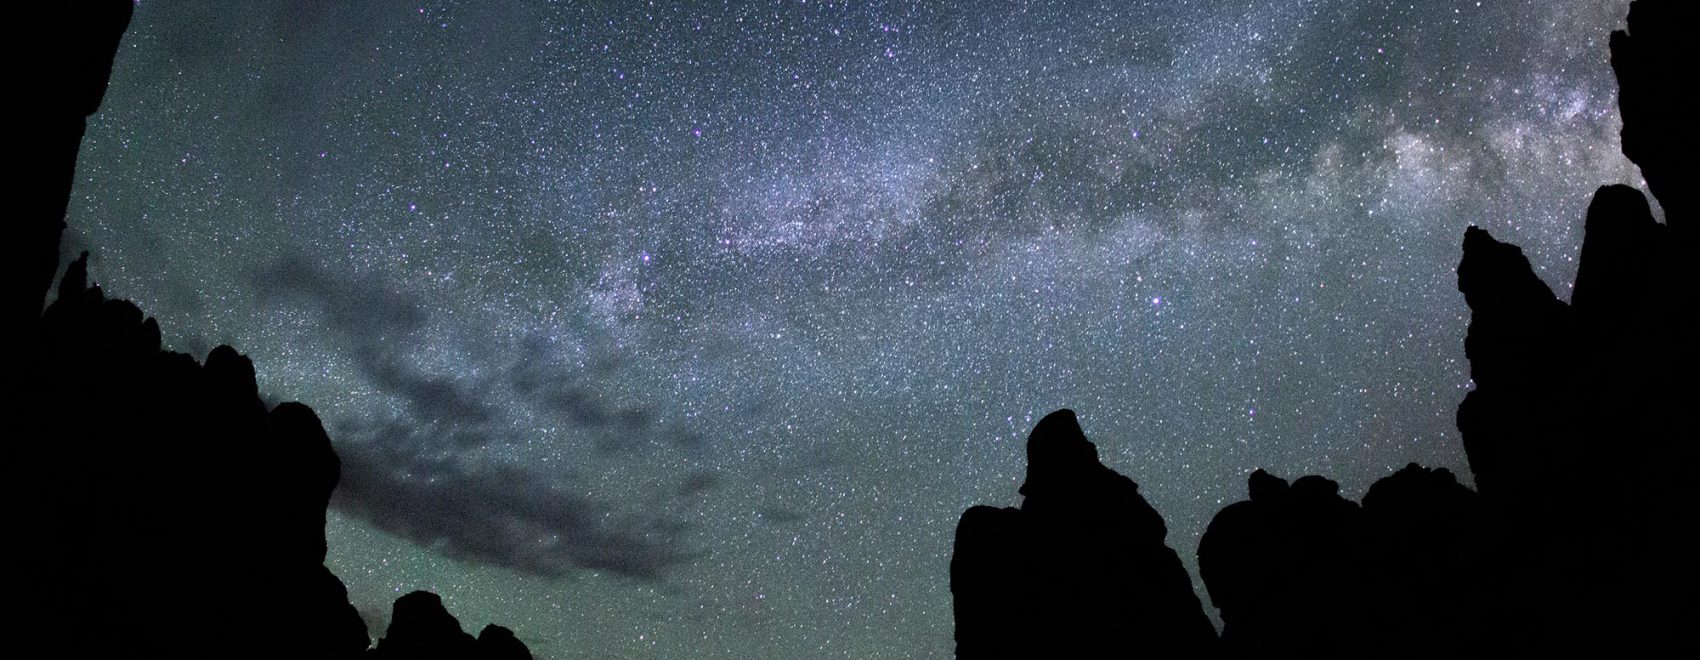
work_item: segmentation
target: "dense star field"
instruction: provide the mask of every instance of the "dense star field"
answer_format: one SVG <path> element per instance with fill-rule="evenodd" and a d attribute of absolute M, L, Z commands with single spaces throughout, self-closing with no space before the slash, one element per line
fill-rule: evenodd
<path fill-rule="evenodd" d="M 1462 342 L 1468 315 L 1453 272 L 1467 225 L 1524 247 L 1541 276 L 1566 298 L 1588 198 L 1599 184 L 1642 182 L 1622 154 L 1606 36 L 1623 22 L 1627 1 L 1354 2 L 856 3 L 526 3 L 139 5 L 82 150 L 65 251 L 91 250 L 91 277 L 159 318 L 169 347 L 198 355 L 227 342 L 253 357 L 266 398 L 308 402 L 324 418 L 343 460 L 343 482 L 331 511 L 329 563 L 377 636 L 398 594 L 432 589 L 472 631 L 493 620 L 514 628 L 539 657 L 941 657 L 953 649 L 948 566 L 956 517 L 971 504 L 1016 505 L 1026 433 L 1044 412 L 1073 407 L 1109 466 L 1131 477 L 1169 524 L 1169 542 L 1188 562 L 1211 515 L 1243 495 L 1250 470 L 1337 478 L 1349 497 L 1411 460 L 1468 474 L 1452 419 L 1469 383 Z"/>

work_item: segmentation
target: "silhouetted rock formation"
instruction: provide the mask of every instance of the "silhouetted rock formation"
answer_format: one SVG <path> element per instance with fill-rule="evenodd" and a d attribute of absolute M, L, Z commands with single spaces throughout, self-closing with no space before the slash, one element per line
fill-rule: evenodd
<path fill-rule="evenodd" d="M 68 266 L 55 303 L 43 312 L 42 301 L 54 273 L 74 163 L 87 116 L 99 106 L 132 2 L 117 1 L 70 4 L 52 3 L 24 8 L 40 58 L 19 68 L 19 124 L 13 132 L 29 165 L 14 173 L 17 211 L 5 232 L 5 325 L 18 343 L 7 352 L 4 401 L 9 560 L 14 576 L 14 622 L 29 640 L 54 640 L 56 657 L 356 657 L 369 643 L 341 582 L 325 568 L 324 511 L 340 470 L 331 443 L 311 409 L 287 403 L 268 412 L 257 396 L 252 365 L 234 350 L 220 346 L 202 366 L 186 355 L 162 352 L 158 325 L 127 301 L 110 300 L 87 282 L 86 255 Z"/>
<path fill-rule="evenodd" d="M 480 656 L 488 660 L 532 660 L 532 655 L 529 650 L 515 635 L 511 629 L 488 623 L 480 632 L 477 639 Z"/>
<path fill-rule="evenodd" d="M 1695 231 L 1691 223 L 1695 210 L 1696 154 L 1700 152 L 1700 102 L 1696 101 L 1693 66 L 1698 49 L 1693 40 L 1695 27 L 1700 24 L 1700 4 L 1689 0 L 1639 1 L 1632 4 L 1627 21 L 1628 31 L 1614 31 L 1610 40 L 1611 62 L 1619 84 L 1619 107 L 1623 121 L 1622 152 L 1640 167 L 1651 191 L 1664 208 L 1668 225 L 1686 232 Z"/>
<path fill-rule="evenodd" d="M 1167 529 L 1160 515 L 1139 495 L 1136 483 L 1100 464 L 1095 446 L 1084 436 L 1072 411 L 1062 409 L 1041 419 L 1028 439 L 1028 477 L 1019 491 L 1026 496 L 1020 510 L 976 506 L 965 512 L 957 528 L 951 571 L 958 657 L 1103 657 L 1115 655 L 1195 656 L 1209 652 L 1216 638 L 1177 555 L 1163 543 Z"/>
<path fill-rule="evenodd" d="M 1475 386 L 1458 408 L 1457 422 L 1480 497 L 1444 471 L 1410 467 L 1373 485 L 1356 520 L 1329 517 L 1326 525 L 1296 523 L 1320 504 L 1301 505 L 1270 476 L 1253 473 L 1251 501 L 1233 504 L 1217 515 L 1200 546 L 1201 574 L 1226 623 L 1223 647 L 1231 658 L 1266 654 L 1347 657 L 1454 657 L 1459 655 L 1697 657 L 1700 651 L 1695 519 L 1700 503 L 1689 473 L 1700 455 L 1688 408 L 1700 397 L 1696 338 L 1687 316 L 1700 306 L 1694 274 L 1693 196 L 1697 118 L 1685 56 L 1700 4 L 1643 0 L 1632 7 L 1628 32 L 1612 35 L 1613 64 L 1621 84 L 1624 152 L 1639 165 L 1666 213 L 1666 224 L 1657 223 L 1643 194 L 1625 185 L 1601 187 L 1586 212 L 1586 234 L 1570 305 L 1538 278 L 1521 251 L 1472 226 L 1464 238 L 1458 285 L 1472 311 L 1465 348 Z"/>
<path fill-rule="evenodd" d="M 33 626 L 57 631 L 76 657 L 219 655 L 238 648 L 248 657 L 355 657 L 367 647 L 367 634 L 340 581 L 323 566 L 325 509 L 340 472 L 337 458 L 316 415 L 304 405 L 288 402 L 268 411 L 258 397 L 252 363 L 229 347 L 215 348 L 203 366 L 186 355 L 161 351 L 159 326 L 127 301 L 107 300 L 99 288 L 86 288 L 86 255 L 69 266 L 57 299 L 35 325 L 10 406 L 10 423 L 18 432 L 8 448 L 15 507 L 13 534 Z M 186 624 L 196 627 L 192 649 L 185 651 Z"/>
<path fill-rule="evenodd" d="M 1298 656 L 1317 658 L 1453 657 L 1480 652 L 1487 620 L 1481 597 L 1481 541 L 1485 531 L 1475 493 L 1460 485 L 1449 471 L 1412 464 L 1372 486 L 1361 507 L 1339 496 L 1337 484 L 1318 476 L 1303 477 L 1291 485 L 1259 469 L 1249 478 L 1250 499 L 1224 508 L 1212 521 L 1198 547 L 1201 576 L 1224 621 L 1222 650 L 1225 657 Z"/>
<path fill-rule="evenodd" d="M 1362 500 L 1366 573 L 1361 589 L 1365 596 L 1364 657 L 1393 658 L 1453 658 L 1486 655 L 1498 620 L 1489 602 L 1495 586 L 1483 549 L 1495 541 L 1495 528 L 1488 524 L 1476 493 L 1463 486 L 1448 469 L 1428 469 L 1414 463 L 1372 485 Z"/>
<path fill-rule="evenodd" d="M 1485 230 L 1470 226 L 1464 237 L 1464 258 L 1458 267 L 1459 287 L 1473 313 L 1464 347 L 1476 388 L 1467 394 L 1458 411 L 1458 423 L 1478 489 L 1487 495 L 1537 492 L 1533 483 L 1543 475 L 1554 475 L 1551 466 L 1527 460 L 1532 446 L 1556 441 L 1565 431 L 1562 421 L 1547 413 L 1553 406 L 1569 406 L 1570 390 L 1566 387 L 1565 366 L 1554 359 L 1573 343 L 1569 331 L 1569 310 L 1534 273 L 1519 248 L 1494 241 Z M 1493 438 L 1493 448 L 1477 446 L 1487 437 Z"/>
<path fill-rule="evenodd" d="M 133 12 L 133 0 L 95 0 L 71 3 L 26 3 L 10 8 L 15 24 L 31 32 L 14 53 L 28 58 L 14 63 L 9 79 L 8 104 L 14 126 L 10 129 L 11 162 L 24 165 L 9 168 L 10 190 L 24 194 L 10 195 L 5 240 L 0 243 L 0 291 L 5 292 L 0 327 L 23 328 L 40 314 L 46 293 L 59 269 L 59 246 L 80 143 L 86 128 L 86 117 L 97 110 L 105 93 L 115 53 Z"/>
<path fill-rule="evenodd" d="M 370 657 L 392 660 L 423 660 L 472 658 L 476 648 L 476 640 L 462 629 L 457 619 L 448 612 L 436 594 L 424 591 L 414 591 L 399 598 L 394 602 L 391 620 L 385 635 L 378 642 Z"/>
<path fill-rule="evenodd" d="M 1628 33 L 1614 33 L 1610 49 L 1622 89 L 1624 152 L 1641 167 L 1667 218 L 1659 224 L 1641 193 L 1627 186 L 1601 187 L 1587 210 L 1586 233 L 1571 303 L 1562 302 L 1536 275 L 1521 251 L 1472 226 L 1465 234 L 1458 286 L 1472 312 L 1465 348 L 1475 386 L 1458 408 L 1457 423 L 1480 495 L 1447 472 L 1411 465 L 1371 486 L 1360 507 L 1340 497 L 1335 483 L 1313 475 L 1289 484 L 1259 469 L 1248 480 L 1249 499 L 1219 511 L 1199 544 L 1200 574 L 1225 623 L 1219 651 L 1225 657 L 1700 657 L 1696 522 L 1700 493 L 1689 474 L 1700 455 L 1688 408 L 1700 399 L 1700 345 L 1687 318 L 1700 304 L 1694 276 L 1696 245 L 1693 228 L 1697 117 L 1687 53 L 1700 3 L 1640 1 L 1631 10 Z M 1128 630 L 1102 618 L 1076 630 L 1089 641 L 1046 642 L 1032 637 L 1034 592 L 1057 584 L 1084 594 L 1092 589 L 1032 559 L 1036 487 L 1091 481 L 1090 444 L 1081 440 L 1035 448 L 1024 510 L 973 508 L 962 518 L 952 567 L 960 655 L 994 655 L 1008 649 L 1127 653 L 1139 645 L 1114 637 Z M 1075 535 L 1111 534 L 1111 526 L 1155 517 L 1141 502 L 1113 523 L 1087 515 L 1067 519 Z M 1043 421 L 1034 438 L 1079 434 L 1070 417 L 1052 432 Z M 1077 500 L 1112 500 L 1099 494 L 1044 500 L 1065 510 Z M 1127 636 L 1149 642 L 1171 639 L 1142 629 Z M 1040 468 L 1056 463 L 1078 466 L 1065 472 Z M 1093 487 L 1068 486 L 1065 492 L 1098 493 Z"/>
<path fill-rule="evenodd" d="M 1689 410 L 1700 393 L 1696 338 L 1688 317 L 1700 302 L 1694 277 L 1695 241 L 1693 226 L 1697 117 L 1689 61 L 1699 8 L 1694 3 L 1639 1 L 1631 7 L 1627 31 L 1611 35 L 1612 63 L 1620 84 L 1624 153 L 1637 163 L 1665 212 L 1666 224 L 1656 222 L 1642 193 L 1626 186 L 1603 186 L 1587 210 L 1586 233 L 1570 305 L 1553 298 L 1514 249 L 1473 228 L 1466 236 L 1458 284 L 1473 312 L 1467 343 L 1476 387 L 1458 409 L 1458 425 L 1485 504 L 1502 534 L 1492 548 L 1492 563 L 1507 591 L 1500 598 L 1506 645 L 1548 652 L 1683 652 L 1690 658 L 1700 654 L 1692 627 L 1699 618 L 1694 519 L 1700 503 L 1688 472 L 1700 457 Z"/>
<path fill-rule="evenodd" d="M 368 657 L 378 660 L 530 660 L 531 653 L 508 629 L 494 625 L 487 625 L 476 639 L 462 629 L 458 620 L 447 611 L 438 595 L 425 591 L 414 591 L 395 600 L 390 626 Z"/>
<path fill-rule="evenodd" d="M 4 230 L 3 325 L 16 342 L 6 353 L 1 415 L 6 421 L 4 482 L 14 635 L 26 657 L 123 658 L 358 658 L 365 654 L 370 638 L 341 581 L 324 566 L 326 507 L 340 476 L 340 462 L 316 414 L 302 403 L 284 403 L 269 410 L 259 397 L 252 362 L 226 345 L 212 350 L 203 365 L 187 355 L 161 350 L 160 327 L 135 306 L 88 285 L 87 252 L 67 267 L 54 304 L 41 309 L 56 266 L 71 178 L 86 116 L 100 104 L 117 45 L 134 5 L 128 0 L 44 4 L 21 7 L 38 58 L 18 66 L 15 137 L 27 166 L 15 172 L 14 217 Z M 494 628 L 467 658 L 530 657 L 509 631 Z"/>
<path fill-rule="evenodd" d="M 1336 651 L 1358 645 L 1341 637 L 1355 634 L 1362 628 L 1360 583 L 1361 527 L 1359 505 L 1338 496 L 1338 484 L 1318 476 L 1305 476 L 1292 484 L 1258 469 L 1249 477 L 1250 500 L 1233 504 L 1218 513 L 1201 539 L 1198 552 L 1201 577 L 1224 622 L 1222 641 L 1224 653 L 1235 656 L 1270 650 L 1286 656 L 1302 652 L 1329 657 Z"/>
<path fill-rule="evenodd" d="M 1700 655 L 1694 636 L 1680 632 L 1696 620 L 1694 556 L 1700 556 L 1692 528 L 1697 502 L 1688 472 L 1699 457 L 1687 409 L 1696 399 L 1694 334 L 1683 315 L 1695 308 L 1692 234 L 1655 222 L 1641 193 L 1623 185 L 1600 188 L 1588 210 L 1587 231 L 1571 305 L 1565 305 L 1546 292 L 1515 283 L 1539 281 L 1514 249 L 1473 228 L 1467 236 L 1459 283 L 1474 314 L 1467 339 L 1476 387 L 1459 408 L 1458 425 L 1485 504 L 1505 535 L 1495 548 L 1496 566 L 1509 591 L 1502 600 L 1509 644 L 1558 652 L 1664 649 L 1675 642 Z M 1610 529 L 1578 530 L 1581 521 L 1609 521 Z"/>

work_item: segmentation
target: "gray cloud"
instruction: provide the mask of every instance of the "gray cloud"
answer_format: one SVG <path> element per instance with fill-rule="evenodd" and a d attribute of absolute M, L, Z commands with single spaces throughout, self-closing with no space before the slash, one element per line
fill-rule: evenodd
<path fill-rule="evenodd" d="M 598 383 L 617 378 L 624 361 L 612 352 L 602 353 L 581 366 L 566 363 L 553 354 L 545 340 L 532 337 L 518 342 L 518 355 L 504 378 L 518 400 L 561 425 L 579 430 L 592 439 L 593 446 L 603 455 L 626 454 L 656 446 L 681 448 L 694 451 L 702 448 L 705 440 L 701 434 L 677 424 L 662 422 L 653 404 L 625 401 Z"/>
<path fill-rule="evenodd" d="M 517 341 L 513 360 L 501 359 L 499 350 L 478 358 L 492 375 L 474 381 L 425 373 L 411 360 L 432 321 L 421 301 L 375 277 L 338 277 L 303 258 L 285 257 L 251 273 L 250 282 L 265 303 L 294 305 L 318 311 L 333 346 L 351 358 L 370 385 L 409 404 L 403 418 L 377 423 L 356 419 L 336 420 L 344 476 L 332 504 L 384 529 L 454 558 L 496 565 L 540 576 L 560 576 L 576 568 L 603 570 L 640 579 L 659 579 L 668 567 L 690 559 L 677 540 L 689 526 L 662 513 L 680 499 L 698 497 L 717 483 L 710 472 L 683 472 L 674 483 L 656 491 L 663 501 L 610 503 L 586 495 L 567 480 L 510 463 L 491 461 L 483 448 L 503 446 L 512 432 L 502 400 L 516 401 L 518 408 L 586 440 L 597 456 L 630 461 L 651 458 L 639 449 L 658 447 L 696 449 L 702 436 L 675 424 L 661 423 L 651 404 L 625 402 L 598 384 L 616 376 L 622 364 L 615 354 L 603 354 L 580 367 L 555 358 L 545 340 Z"/>
<path fill-rule="evenodd" d="M 302 257 L 285 257 L 254 273 L 251 282 L 264 298 L 289 300 L 319 308 L 335 337 L 345 346 L 365 377 L 385 391 L 405 398 L 417 416 L 426 421 L 451 420 L 458 423 L 487 421 L 493 414 L 489 406 L 471 395 L 456 379 L 424 374 L 409 365 L 406 352 L 422 340 L 419 334 L 429 320 L 424 307 L 414 297 L 396 291 L 375 278 L 345 282 L 337 281 Z"/>
<path fill-rule="evenodd" d="M 484 465 L 422 450 L 432 442 L 403 427 L 394 425 L 379 429 L 373 441 L 338 446 L 343 460 L 343 478 L 332 503 L 371 522 L 376 526 L 457 559 L 496 565 L 536 575 L 554 577 L 579 569 L 604 570 L 639 579 L 660 579 L 669 567 L 688 561 L 692 555 L 677 548 L 676 537 L 686 529 L 685 523 L 662 516 L 624 510 L 568 491 L 562 484 L 525 469 L 500 465 Z"/>

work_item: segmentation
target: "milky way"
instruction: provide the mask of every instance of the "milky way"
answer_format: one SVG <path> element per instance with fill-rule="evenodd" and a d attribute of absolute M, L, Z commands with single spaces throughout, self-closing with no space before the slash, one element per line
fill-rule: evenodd
<path fill-rule="evenodd" d="M 92 277 L 160 319 L 171 348 L 198 354 L 226 342 L 253 356 L 267 398 L 308 402 L 327 420 L 345 468 L 330 522 L 330 563 L 377 635 L 401 592 L 433 589 L 471 630 L 493 620 L 515 628 L 540 657 L 943 657 L 952 651 L 948 564 L 955 518 L 971 504 L 1016 505 L 1026 431 L 1046 411 L 1074 407 L 1109 466 L 1133 478 L 1170 525 L 1169 543 L 1189 560 L 1210 515 L 1241 497 L 1249 470 L 1333 476 L 1351 497 L 1410 460 L 1468 474 L 1452 416 L 1469 384 L 1462 342 L 1468 316 L 1453 273 L 1464 228 L 1474 223 L 1526 248 L 1540 275 L 1566 298 L 1588 196 L 1602 183 L 1643 184 L 1623 157 L 1605 37 L 1627 11 L 1626 2 L 1420 2 L 884 3 L 614 4 L 140 5 L 83 148 L 65 251 L 92 250 Z"/>

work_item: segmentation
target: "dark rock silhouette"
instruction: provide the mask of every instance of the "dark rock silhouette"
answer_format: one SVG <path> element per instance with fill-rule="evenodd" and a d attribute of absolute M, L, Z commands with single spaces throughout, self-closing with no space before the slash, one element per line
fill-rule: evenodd
<path fill-rule="evenodd" d="M 1220 511 L 1199 546 L 1201 575 L 1227 626 L 1218 641 L 1166 536 L 1165 523 L 1129 479 L 1102 465 L 1071 411 L 1057 411 L 1033 428 L 1021 508 L 971 507 L 958 524 L 951 574 L 959 655 L 1416 657 L 1508 655 L 1700 657 L 1696 519 L 1700 497 L 1689 472 L 1700 457 L 1687 408 L 1700 398 L 1700 362 L 1688 315 L 1700 306 L 1694 281 L 1697 126 L 1690 42 L 1700 4 L 1639 0 L 1609 45 L 1620 88 L 1623 151 L 1642 171 L 1666 218 L 1659 224 L 1642 193 L 1624 186 L 1603 186 L 1588 209 L 1580 265 L 1569 304 L 1538 278 L 1519 250 L 1474 227 L 1465 232 L 1458 286 L 1473 313 L 1465 345 L 1475 387 L 1458 408 L 1457 422 L 1478 492 L 1464 488 L 1450 472 L 1412 465 L 1372 485 L 1360 506 L 1340 497 L 1337 484 L 1314 475 L 1289 483 L 1259 470 L 1248 481 L 1249 499 Z M 51 643 L 53 657 L 425 658 L 529 658 L 512 631 L 493 625 L 469 636 L 433 593 L 414 592 L 397 600 L 390 626 L 375 649 L 340 580 L 326 568 L 325 511 L 342 469 L 318 416 L 298 402 L 269 408 L 259 399 L 252 362 L 226 345 L 199 361 L 161 348 L 161 328 L 138 308 L 89 284 L 86 254 L 67 266 L 53 305 L 42 308 L 55 271 L 78 148 L 89 115 L 99 107 L 132 1 L 103 0 L 25 6 L 35 51 L 13 79 L 16 158 L 14 213 L 0 242 L 0 322 L 17 338 L 4 363 L 5 492 L 16 638 Z"/>
<path fill-rule="evenodd" d="M 1484 654 L 1493 638 L 1489 635 L 1497 617 L 1489 606 L 1492 579 L 1483 549 L 1494 542 L 1494 528 L 1488 524 L 1476 493 L 1462 485 L 1449 470 L 1425 468 L 1413 463 L 1372 485 L 1362 500 L 1360 581 L 1355 593 L 1363 595 L 1359 657 L 1402 658 L 1460 657 Z"/>
<path fill-rule="evenodd" d="M 1554 474 L 1551 466 L 1519 458 L 1528 457 L 1532 446 L 1552 443 L 1565 432 L 1562 421 L 1546 413 L 1554 405 L 1568 405 L 1570 396 L 1564 365 L 1553 360 L 1571 345 L 1569 307 L 1557 299 L 1546 285 L 1537 278 L 1519 248 L 1494 241 L 1486 231 L 1471 226 L 1464 234 L 1464 258 L 1458 268 L 1459 287 L 1473 313 L 1464 345 L 1476 389 L 1468 393 L 1458 412 L 1458 424 L 1478 489 L 1488 495 L 1538 492 L 1535 483 L 1543 475 Z M 1492 447 L 1479 446 L 1486 437 L 1494 438 Z"/>
<path fill-rule="evenodd" d="M 4 230 L 3 323 L 16 342 L 6 354 L 0 413 L 7 422 L 5 451 L 6 559 L 11 569 L 12 625 L 27 657 L 356 658 L 366 654 L 370 637 L 342 582 L 324 566 L 326 507 L 340 477 L 340 462 L 316 413 L 298 402 L 268 408 L 259 397 L 252 361 L 228 346 L 217 347 L 202 364 L 190 356 L 162 350 L 160 326 L 129 301 L 110 299 L 88 279 L 87 252 L 67 266 L 54 303 L 41 309 L 56 267 L 72 173 L 86 117 L 99 106 L 132 2 L 46 3 L 22 8 L 39 52 L 14 81 L 19 122 L 13 131 L 28 166 L 14 173 L 16 212 Z M 462 658 L 530 657 L 509 631 L 495 627 Z"/>
<path fill-rule="evenodd" d="M 1640 166 L 1666 217 L 1659 224 L 1641 192 L 1622 185 L 1600 187 L 1586 213 L 1586 235 L 1569 304 L 1538 278 L 1521 251 L 1472 226 L 1465 232 L 1458 286 L 1472 312 L 1465 347 L 1475 387 L 1458 407 L 1457 422 L 1478 492 L 1465 487 L 1448 471 L 1413 464 L 1373 484 L 1359 506 L 1340 497 L 1335 483 L 1312 475 L 1290 484 L 1260 470 L 1249 476 L 1249 499 L 1219 511 L 1198 546 L 1201 577 L 1225 624 L 1218 652 L 1224 657 L 1700 657 L 1696 518 L 1700 497 L 1690 473 L 1700 453 L 1688 410 L 1700 396 L 1700 349 L 1687 316 L 1700 307 L 1693 225 L 1697 116 L 1689 54 L 1699 3 L 1640 0 L 1611 41 L 1612 63 L 1620 81 L 1624 153 Z M 1060 655 L 1124 655 L 1166 637 L 1097 619 L 1103 630 L 1079 642 L 1032 605 L 1097 602 L 1107 590 L 1056 576 L 1051 564 L 1033 560 L 1034 513 L 1117 499 L 1098 488 L 1077 486 L 1099 467 L 1083 439 L 1034 449 L 1024 509 L 970 508 L 959 525 L 952 569 L 960 656 L 1065 650 Z M 1122 516 L 1082 515 L 1067 519 L 1075 537 L 1109 536 L 1114 525 L 1161 530 L 1148 507 L 1132 506 Z M 1028 506 L 1054 482 L 1077 496 L 1044 500 L 1045 507 Z M 1076 564 L 1097 567 L 1102 555 L 1072 552 Z M 1148 559 L 1131 552 L 1122 561 L 1130 568 Z M 1090 613 L 1069 612 L 1069 621 L 1089 620 Z"/>
<path fill-rule="evenodd" d="M 1474 314 L 1468 339 L 1477 387 L 1458 409 L 1458 424 L 1485 506 L 1504 533 L 1491 558 L 1508 591 L 1501 600 L 1508 643 L 1556 652 L 1685 649 L 1700 654 L 1692 634 L 1675 634 L 1696 621 L 1694 556 L 1700 556 L 1692 524 L 1698 502 L 1687 471 L 1697 458 L 1694 435 L 1684 416 L 1695 398 L 1695 342 L 1683 313 L 1694 308 L 1691 234 L 1655 222 L 1641 193 L 1621 185 L 1600 188 L 1589 208 L 1585 241 L 1571 305 L 1526 291 L 1516 296 L 1473 295 L 1534 278 L 1527 263 L 1480 230 L 1470 231 L 1459 281 Z M 1590 529 L 1585 523 L 1609 522 L 1609 529 Z"/>
<path fill-rule="evenodd" d="M 1285 655 L 1354 648 L 1358 645 L 1341 637 L 1356 634 L 1362 627 L 1359 587 L 1362 532 L 1359 505 L 1338 496 L 1338 484 L 1318 476 L 1305 476 L 1289 486 L 1286 481 L 1258 469 L 1249 477 L 1250 500 L 1229 505 L 1214 518 L 1201 539 L 1198 552 L 1201 577 L 1224 622 L 1221 644 L 1226 655 L 1247 655 L 1260 651 L 1275 651 Z"/>
<path fill-rule="evenodd" d="M 391 660 L 531 660 L 532 656 L 526 646 L 516 638 L 511 630 L 492 624 L 485 627 L 476 639 L 462 629 L 458 620 L 447 611 L 438 595 L 425 591 L 414 591 L 395 600 L 389 628 L 369 655 L 372 659 Z"/>
<path fill-rule="evenodd" d="M 1619 108 L 1624 123 L 1621 136 L 1623 153 L 1640 167 L 1651 191 L 1665 209 L 1668 226 L 1692 233 L 1691 221 L 1695 210 L 1695 193 L 1692 187 L 1698 176 L 1695 154 L 1700 152 L 1700 127 L 1694 119 L 1700 116 L 1700 103 L 1695 100 L 1692 68 L 1697 48 L 1693 41 L 1694 27 L 1700 24 L 1700 5 L 1684 0 L 1641 0 L 1632 4 L 1627 20 L 1628 31 L 1613 31 L 1610 42 L 1611 62 L 1619 84 Z"/>
<path fill-rule="evenodd" d="M 480 632 L 477 639 L 480 657 L 490 660 L 532 660 L 532 655 L 529 650 L 515 635 L 511 629 L 488 623 Z"/>
<path fill-rule="evenodd" d="M 465 658 L 473 657 L 476 649 L 476 639 L 462 629 L 458 620 L 448 612 L 436 594 L 424 591 L 415 591 L 398 598 L 394 603 L 392 617 L 386 633 L 379 641 L 370 656 L 374 658 L 419 660 Z"/>
<path fill-rule="evenodd" d="M 1234 657 L 1272 654 L 1332 657 L 1454 657 L 1458 655 L 1700 657 L 1694 622 L 1699 620 L 1695 514 L 1700 505 L 1689 471 L 1700 457 L 1687 410 L 1700 394 L 1696 341 L 1687 315 L 1699 306 L 1692 267 L 1696 247 L 1692 227 L 1696 115 L 1685 42 L 1695 27 L 1697 4 L 1641 0 L 1631 9 L 1628 33 L 1613 33 L 1612 63 L 1620 81 L 1624 153 L 1640 166 L 1667 219 L 1660 225 L 1640 191 L 1621 185 L 1600 187 L 1586 213 L 1586 234 L 1570 304 L 1561 300 L 1536 275 L 1521 251 L 1472 226 L 1465 234 L 1458 286 L 1472 312 L 1465 348 L 1475 386 L 1458 408 L 1457 423 L 1480 496 L 1443 471 L 1411 466 L 1376 483 L 1365 496 L 1360 516 L 1307 527 L 1292 520 L 1308 510 L 1261 471 L 1252 475 L 1250 499 L 1220 511 L 1199 547 L 1201 574 L 1224 619 L 1224 654 Z"/>
<path fill-rule="evenodd" d="M 1688 471 L 1700 456 L 1687 410 L 1699 394 L 1697 344 L 1688 315 L 1696 308 L 1694 202 L 1697 111 L 1688 66 L 1699 9 L 1693 2 L 1634 2 L 1625 31 L 1611 35 L 1612 64 L 1620 85 L 1624 153 L 1637 163 L 1665 213 L 1665 224 L 1657 223 L 1643 194 L 1624 185 L 1601 187 L 1589 206 L 1575 287 L 1568 305 L 1523 283 L 1538 282 L 1526 261 L 1479 229 L 1467 233 L 1458 284 L 1472 310 L 1469 355 L 1476 386 L 1458 410 L 1458 425 L 1488 513 L 1502 533 L 1491 547 L 1490 563 L 1507 590 L 1501 597 L 1505 644 L 1557 653 L 1700 654 L 1691 626 L 1700 616 L 1694 596 L 1700 585 L 1693 558 L 1700 555 L 1693 522 L 1699 502 Z"/>
<path fill-rule="evenodd" d="M 1170 656 L 1207 654 L 1216 638 L 1176 553 L 1163 543 L 1167 531 L 1162 517 L 1139 495 L 1137 484 L 1099 463 L 1096 447 L 1085 437 L 1072 410 L 1059 410 L 1039 421 L 1028 440 L 1028 475 L 1020 491 L 1026 497 L 1020 509 L 977 506 L 965 512 L 958 526 L 950 573 L 956 618 L 957 653 L 961 657 L 1013 657 L 1040 653 L 1063 657 L 1097 657 L 1142 653 Z"/>
<path fill-rule="evenodd" d="M 485 627 L 476 639 L 463 630 L 458 620 L 447 611 L 438 595 L 425 591 L 414 591 L 399 598 L 394 602 L 392 618 L 386 632 L 368 656 L 376 660 L 531 660 L 531 653 L 513 634 L 511 630 L 491 624 Z"/>
<path fill-rule="evenodd" d="M 7 173 L 14 193 L 0 251 L 1 308 L 0 327 L 23 328 L 40 314 L 47 291 L 59 269 L 59 246 L 80 143 L 86 128 L 86 117 L 96 111 L 104 95 L 120 37 L 128 26 L 134 6 L 132 0 L 103 0 L 73 3 L 29 3 L 14 8 L 18 26 L 28 26 L 28 45 L 14 51 L 31 59 L 17 62 L 9 79 L 9 108 L 14 126 L 9 138 L 14 163 L 28 163 Z"/>
<path fill-rule="evenodd" d="M 1447 657 L 1481 652 L 1485 614 L 1480 597 L 1480 541 L 1486 532 L 1475 495 L 1445 469 L 1432 470 L 1413 464 L 1371 486 L 1362 506 L 1340 497 L 1336 483 L 1317 476 L 1302 477 L 1291 485 L 1259 469 L 1249 478 L 1250 499 L 1225 507 L 1212 521 L 1199 545 L 1200 573 L 1224 622 L 1222 648 L 1224 657 L 1297 656 L 1320 658 L 1393 657 Z"/>
<path fill-rule="evenodd" d="M 159 326 L 128 301 L 112 300 L 88 283 L 86 253 L 67 268 L 56 301 L 44 311 L 41 303 L 54 274 L 72 173 L 86 117 L 99 106 L 132 2 L 41 4 L 26 9 L 42 58 L 19 70 L 21 125 L 14 133 L 30 166 L 17 171 L 16 212 L 5 234 L 5 324 L 18 343 L 7 354 L 4 404 L 9 561 L 14 568 L 15 623 L 31 639 L 52 640 L 60 657 L 357 657 L 369 644 L 364 625 L 348 601 L 343 584 L 325 568 L 324 508 L 340 474 L 337 458 L 317 417 L 303 404 L 285 404 L 268 411 L 258 397 L 251 362 L 227 346 L 214 351 L 203 366 L 189 356 L 161 351 Z"/>
<path fill-rule="evenodd" d="M 217 347 L 202 365 L 186 355 L 161 351 L 159 326 L 128 301 L 108 300 L 99 288 L 86 288 L 86 255 L 69 265 L 57 299 L 38 319 L 8 402 L 8 418 L 18 433 L 8 447 L 15 559 L 30 568 L 20 580 L 31 626 L 58 631 L 74 657 L 114 657 L 157 652 L 175 656 L 217 655 L 267 640 L 243 654 L 248 657 L 355 657 L 367 647 L 366 628 L 349 602 L 343 584 L 325 568 L 325 508 L 339 477 L 339 461 L 317 416 L 305 405 L 287 402 L 268 411 L 258 396 L 252 363 L 228 346 Z M 187 621 L 197 628 L 195 650 L 184 651 Z"/>

